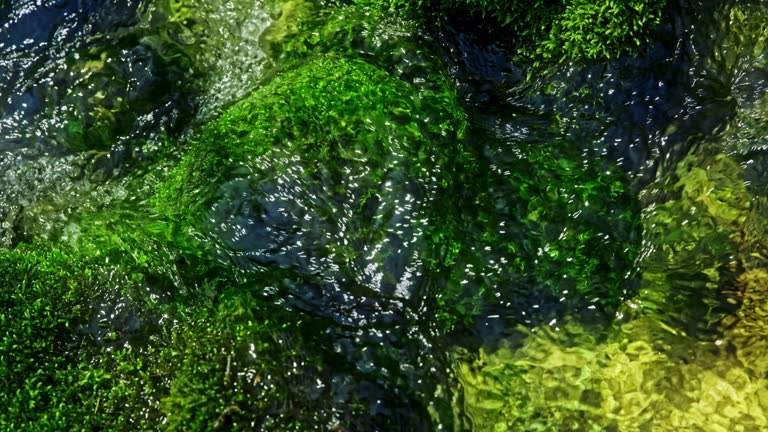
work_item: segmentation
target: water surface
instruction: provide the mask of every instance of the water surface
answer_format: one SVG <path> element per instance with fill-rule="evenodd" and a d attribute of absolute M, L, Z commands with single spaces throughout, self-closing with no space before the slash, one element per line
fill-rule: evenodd
<path fill-rule="evenodd" d="M 3 248 L 70 246 L 99 262 L 90 313 L 75 331 L 84 354 L 139 353 L 168 380 L 132 407 L 131 425 L 199 420 L 168 415 L 168 406 L 186 413 L 175 394 L 201 391 L 210 376 L 224 376 L 226 401 L 215 423 L 220 427 L 279 430 L 290 411 L 317 430 L 616 430 L 747 429 L 766 427 L 764 319 L 766 147 L 767 7 L 763 2 L 672 2 L 651 43 L 637 55 L 586 64 L 562 64 L 534 72 L 515 62 L 513 42 L 461 22 L 427 30 L 395 16 L 372 20 L 370 9 L 298 1 L 164 2 L 128 1 L 0 2 L 0 180 L 0 240 Z M 299 135 L 275 141 L 271 149 L 234 160 L 202 189 L 203 215 L 182 228 L 156 207 L 156 193 L 183 161 L 201 128 L 233 105 L 317 59 L 361 59 L 404 85 L 403 106 L 424 108 L 391 114 L 375 104 L 355 120 L 367 128 L 354 143 L 332 136 L 334 155 L 310 153 Z M 427 108 L 444 83 L 454 86 L 469 125 L 435 131 L 441 117 Z M 189 375 L 175 381 L 160 352 L 176 343 L 192 349 L 180 369 Z M 256 351 L 278 356 L 280 376 L 263 376 L 256 365 Z M 277 332 L 252 324 L 272 315 L 286 324 Z M 264 407 L 255 402 L 283 390 L 287 393 Z M 205 348 L 220 340 L 232 341 L 232 348 Z M 329 131 L 353 126 L 327 121 Z M 232 319 L 231 327 L 205 326 Z M 183 339 L 196 331 L 204 342 Z"/>

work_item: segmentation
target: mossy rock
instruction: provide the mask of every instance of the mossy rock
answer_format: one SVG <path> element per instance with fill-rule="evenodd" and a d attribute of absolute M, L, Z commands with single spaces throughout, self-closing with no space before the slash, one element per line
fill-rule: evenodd
<path fill-rule="evenodd" d="M 447 323 L 506 328 L 511 323 L 534 327 L 546 323 L 572 319 L 598 323 L 612 320 L 623 302 L 635 295 L 633 266 L 640 244 L 639 206 L 623 174 L 606 162 L 596 158 L 579 158 L 577 150 L 564 141 L 557 145 L 535 145 L 519 148 L 511 144 L 490 145 L 484 179 L 479 180 L 473 202 L 454 224 L 453 238 L 466 240 L 455 244 L 453 270 L 438 301 L 447 311 L 456 310 L 460 312 L 440 314 Z"/>
<path fill-rule="evenodd" d="M 610 58 L 629 52 L 646 42 L 654 28 L 661 21 L 666 0 L 639 0 L 592 2 L 581 0 L 553 1 L 539 0 L 524 1 L 496 0 L 445 0 L 437 2 L 426 2 L 410 0 L 354 0 L 359 3 L 385 9 L 393 9 L 426 22 L 443 21 L 453 21 L 457 18 L 474 17 L 508 31 L 510 40 L 516 40 L 521 47 L 522 57 L 539 64 L 571 60 L 584 60 Z"/>
<path fill-rule="evenodd" d="M 5 408 L 0 416 L 1 428 L 49 431 L 64 430 L 188 430 L 191 424 L 201 430 L 299 430 L 357 424 L 369 430 L 368 402 L 350 384 L 339 390 L 333 378 L 350 382 L 342 359 L 336 359 L 328 336 L 320 332 L 328 325 L 260 299 L 267 287 L 252 280 L 239 284 L 237 272 L 213 262 L 195 238 L 173 230 L 173 225 L 152 214 L 144 203 L 155 180 L 147 177 L 128 179 L 122 184 L 107 183 L 96 188 L 96 198 L 81 197 L 59 239 L 20 244 L 14 251 L 0 251 L 0 303 L 3 307 L 0 353 L 4 386 L 0 396 Z M 130 195 L 117 193 L 123 186 L 134 192 Z"/>
<path fill-rule="evenodd" d="M 382 391 L 382 403 L 395 407 L 407 400 L 412 406 L 400 419 L 409 424 L 428 422 L 427 401 L 435 396 L 434 384 L 442 379 L 418 366 L 417 356 L 430 355 L 431 344 L 409 335 L 382 335 L 378 329 L 395 325 L 421 329 L 425 334 L 434 335 L 432 274 L 446 268 L 442 238 L 433 234 L 440 230 L 447 214 L 452 212 L 450 196 L 467 181 L 465 166 L 472 163 L 461 139 L 466 124 L 454 90 L 449 87 L 436 91 L 417 88 L 364 61 L 330 55 L 285 73 L 205 126 L 187 142 L 188 151 L 154 198 L 157 211 L 177 223 L 179 232 L 189 232 L 203 240 L 211 260 L 240 271 L 241 277 L 263 288 L 254 294 L 334 323 L 327 331 L 351 364 L 363 365 L 365 379 Z M 346 348 L 354 341 L 355 346 L 368 346 L 366 350 Z M 384 393 L 400 395 L 392 400 Z"/>
<path fill-rule="evenodd" d="M 308 430 L 358 425 L 366 430 L 376 424 L 368 410 L 367 396 L 349 384 L 340 389 L 335 380 L 350 382 L 342 362 L 335 358 L 322 323 L 259 300 L 252 287 L 226 285 L 227 281 L 216 281 L 218 292 L 211 296 L 185 297 L 183 305 L 153 290 L 151 281 L 119 267 L 111 267 L 100 258 L 92 259 L 67 248 L 43 252 L 24 244 L 17 250 L 0 252 L 0 304 L 4 308 L 0 318 L 0 377 L 4 378 L 0 399 L 5 407 L 0 415 L 0 427 L 11 430 L 168 430 Z"/>
<path fill-rule="evenodd" d="M 577 430 L 590 431 L 615 430 L 637 431 L 647 429 L 670 431 L 690 429 L 718 431 L 760 429 L 768 426 L 768 418 L 763 414 L 768 404 L 768 394 L 765 390 L 766 381 L 762 374 L 755 374 L 728 356 L 719 354 L 717 346 L 673 333 L 652 319 L 644 318 L 625 324 L 606 341 L 598 342 L 583 338 L 573 345 L 574 336 L 561 334 L 584 332 L 578 327 L 531 331 L 520 344 L 504 344 L 499 349 L 457 356 L 456 371 L 463 393 L 462 406 L 456 411 L 466 414 L 466 425 L 480 431 L 515 430 L 519 429 L 543 431 Z"/>
<path fill-rule="evenodd" d="M 422 425 L 430 423 L 427 405 L 419 396 L 433 396 L 434 376 L 416 391 L 409 386 L 433 373 L 400 367 L 403 361 L 413 365 L 426 349 L 418 340 L 379 340 L 377 326 L 363 333 L 347 331 L 367 321 L 416 323 L 416 310 L 423 301 L 421 274 L 442 264 L 428 233 L 439 218 L 442 207 L 433 208 L 462 178 L 449 170 L 465 157 L 460 139 L 465 123 L 451 88 L 438 93 L 419 90 L 362 61 L 328 57 L 286 74 L 210 123 L 191 141 L 189 151 L 174 171 L 163 160 L 124 179 L 112 179 L 66 201 L 67 217 L 50 235 L 64 254 L 45 281 L 56 281 L 60 271 L 94 276 L 66 289 L 91 295 L 79 304 L 83 315 L 70 322 L 67 335 L 80 347 L 55 366 L 61 381 L 48 392 L 56 400 L 67 400 L 91 415 L 89 422 L 114 429 L 147 429 L 161 423 L 173 431 L 189 427 L 279 430 L 344 427 L 364 430 L 397 423 Z M 44 414 L 62 419 L 50 429 L 68 428 L 80 413 L 44 402 L 36 402 Z M 13 414 L 6 422 L 47 430 L 41 419 L 22 413 L 26 401 L 9 401 Z M 272 234 L 276 243 L 288 238 L 289 251 L 263 249 L 241 254 L 237 247 L 257 247 Z M 408 414 L 388 416 L 373 411 L 383 404 L 389 407 L 408 407 Z M 380 351 L 340 349 L 354 337 L 359 344 L 382 347 Z M 239 244 L 229 236 L 242 226 L 249 237 Z M 375 365 L 361 378 L 354 368 L 365 361 Z M 159 188 L 151 209 L 146 202 L 162 178 Z M 34 251 L 45 246 L 39 242 L 21 246 Z M 283 306 L 273 305 L 285 293 Z M 365 296 L 376 298 L 357 303 Z"/>
<path fill-rule="evenodd" d="M 156 138 L 161 128 L 168 134 L 178 133 L 181 124 L 193 114 L 192 81 L 184 78 L 183 66 L 177 59 L 164 57 L 153 47 L 141 40 L 147 30 L 135 29 L 130 32 L 109 38 L 97 39 L 63 60 L 65 67 L 51 72 L 56 87 L 50 101 L 41 118 L 61 118 L 60 122 L 53 124 L 43 122 L 41 128 L 51 134 L 58 144 L 70 151 L 107 151 L 120 145 L 136 146 L 146 139 Z"/>
<path fill-rule="evenodd" d="M 220 251 L 242 269 L 255 270 L 264 267 L 290 268 L 308 276 L 315 274 L 393 295 L 420 263 L 425 244 L 424 233 L 440 220 L 439 200 L 463 180 L 450 170 L 465 156 L 460 138 L 466 125 L 452 89 L 422 93 L 363 61 L 327 57 L 278 77 L 275 81 L 226 111 L 220 118 L 205 126 L 189 143 L 189 151 L 169 180 L 160 187 L 156 201 L 159 211 L 210 234 Z"/>

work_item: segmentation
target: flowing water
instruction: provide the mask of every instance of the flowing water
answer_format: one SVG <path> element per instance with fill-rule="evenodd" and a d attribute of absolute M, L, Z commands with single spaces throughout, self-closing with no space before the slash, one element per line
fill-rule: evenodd
<path fill-rule="evenodd" d="M 470 22 L 427 31 L 401 18 L 338 2 L 150 0 L 36 1 L 0 0 L 0 248 L 29 254 L 60 248 L 88 265 L 86 312 L 68 326 L 65 369 L 78 377 L 99 372 L 117 380 L 93 387 L 99 396 L 81 401 L 89 413 L 121 418 L 125 429 L 343 430 L 762 430 L 768 427 L 768 353 L 766 245 L 768 141 L 768 3 L 672 1 L 650 44 L 639 55 L 586 64 L 567 63 L 535 72 L 515 63 L 513 42 Z M 60 377 L 51 387 L 66 394 Z"/>

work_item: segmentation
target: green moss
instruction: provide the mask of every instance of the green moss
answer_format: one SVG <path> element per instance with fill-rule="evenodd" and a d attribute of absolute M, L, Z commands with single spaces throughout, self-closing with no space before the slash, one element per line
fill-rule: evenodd
<path fill-rule="evenodd" d="M 58 288 L 91 296 L 78 302 L 81 313 L 76 319 L 65 316 L 68 337 L 78 345 L 59 361 L 54 353 L 40 353 L 41 361 L 50 367 L 58 382 L 47 389 L 52 402 L 35 402 L 41 411 L 25 415 L 26 400 L 8 400 L 7 424 L 45 430 L 68 429 L 80 417 L 88 417 L 87 428 L 146 430 L 162 423 L 170 430 L 215 429 L 302 430 L 372 424 L 367 403 L 354 386 L 333 387 L 348 358 L 336 359 L 327 336 L 317 334 L 328 325 L 256 300 L 277 286 L 316 283 L 318 279 L 299 270 L 269 267 L 263 273 L 244 275 L 200 243 L 212 226 L 205 220 L 234 196 L 227 188 L 251 169 L 248 184 L 256 190 L 271 179 L 306 182 L 305 192 L 324 199 L 311 204 L 327 219 L 345 193 L 350 206 L 337 208 L 369 218 L 359 223 L 348 215 L 340 220 L 354 222 L 347 233 L 350 244 L 320 244 L 335 263 L 358 263 L 364 244 L 385 244 L 398 235 L 388 218 L 411 203 L 398 196 L 403 190 L 430 203 L 454 186 L 455 177 L 433 167 L 451 167 L 462 150 L 459 138 L 464 128 L 463 115 L 450 88 L 441 92 L 418 90 L 365 62 L 328 57 L 286 74 L 204 127 L 191 141 L 190 148 L 177 168 L 168 173 L 168 161 L 150 162 L 127 178 L 116 178 L 37 209 L 41 212 L 68 216 L 45 229 L 47 239 L 66 251 L 46 279 L 34 282 L 53 290 L 61 272 L 72 271 L 79 283 Z M 420 236 L 427 223 L 414 217 L 414 225 L 402 229 Z M 432 216 L 426 205 L 419 204 L 417 216 Z M 54 416 L 58 422 L 49 426 L 41 416 Z M 28 226 L 31 240 L 37 237 L 34 224 Z M 159 182 L 158 192 L 150 207 L 148 201 Z M 416 250 L 428 249 L 427 241 L 420 241 Z M 378 260 L 397 255 L 386 250 Z M 382 227 L 369 223 L 383 217 Z M 23 245 L 31 251 L 42 244 Z M 351 178 L 361 185 L 344 185 Z M 378 209 L 379 202 L 394 206 Z"/>
<path fill-rule="evenodd" d="M 453 254 L 456 262 L 439 298 L 444 313 L 440 315 L 450 323 L 472 323 L 476 317 L 494 316 L 529 325 L 567 318 L 598 320 L 611 319 L 622 303 L 634 294 L 631 270 L 639 248 L 639 206 L 626 185 L 627 181 L 616 168 L 596 159 L 584 161 L 565 143 L 558 145 L 533 146 L 517 150 L 514 156 L 501 149 L 485 172 L 486 176 L 468 208 L 456 224 L 459 232 L 454 238 L 464 239 Z"/>
<path fill-rule="evenodd" d="M 452 92 L 415 94 L 406 84 L 363 62 L 329 58 L 319 60 L 282 76 L 250 97 L 229 109 L 218 119 L 205 126 L 191 141 L 189 154 L 185 156 L 173 178 L 161 187 L 157 202 L 167 213 L 179 215 L 201 204 L 230 173 L 237 163 L 262 156 L 277 149 L 288 149 L 304 160 L 313 161 L 309 169 L 318 172 L 324 164 L 337 165 L 342 161 L 368 160 L 373 169 L 369 180 L 374 183 L 381 182 L 385 174 L 380 164 L 390 150 L 385 143 L 396 140 L 407 142 L 416 164 L 425 164 L 431 153 L 450 152 L 454 149 L 429 148 L 428 144 L 433 137 L 443 139 L 460 136 L 464 127 L 463 116 Z"/>
<path fill-rule="evenodd" d="M 24 224 L 30 243 L 7 255 L 7 279 L 0 287 L 9 296 L 17 283 L 44 291 L 42 305 L 25 313 L 38 293 L 19 291 L 14 296 L 26 296 L 9 307 L 8 320 L 24 316 L 31 330 L 16 330 L 6 338 L 2 357 L 10 364 L 28 364 L 28 370 L 9 369 L 17 374 L 3 395 L 8 410 L 3 425 L 40 430 L 77 429 L 80 420 L 86 429 L 143 430 L 163 423 L 169 430 L 216 429 L 302 430 L 373 424 L 365 394 L 358 394 L 355 385 L 334 386 L 348 358 L 336 358 L 327 335 L 317 333 L 328 325 L 256 300 L 277 287 L 323 282 L 300 268 L 285 269 L 272 264 L 259 274 L 245 274 L 215 254 L 218 243 L 208 242 L 211 225 L 206 218 L 228 212 L 233 190 L 246 172 L 253 191 L 277 178 L 307 186 L 297 200 L 323 196 L 319 202 L 307 201 L 317 213 L 317 221 L 329 220 L 334 210 L 361 216 L 361 222 L 345 213 L 341 223 L 354 223 L 343 233 L 351 244 L 322 242 L 325 232 L 317 228 L 318 244 L 309 244 L 322 260 L 357 266 L 365 244 L 384 245 L 374 260 L 399 265 L 390 246 L 425 251 L 431 246 L 421 237 L 434 213 L 426 203 L 436 202 L 459 181 L 444 170 L 454 165 L 462 149 L 459 139 L 465 126 L 462 112 L 451 89 L 435 92 L 415 88 L 362 61 L 325 57 L 286 74 L 226 112 L 195 135 L 181 163 L 169 173 L 167 161 L 148 161 L 128 177 L 109 180 L 65 198 L 36 206 L 35 214 L 46 215 L 51 224 Z M 403 190 L 420 200 L 409 228 L 392 216 L 414 204 L 400 196 Z M 54 261 L 43 254 L 40 232 L 61 250 Z M 408 283 L 409 272 L 396 266 L 382 281 L 393 286 L 401 276 Z M 34 352 L 25 363 L 19 362 L 14 350 L 28 343 Z M 400 241 L 395 229 L 403 229 L 420 240 L 415 247 Z M 354 276 L 352 266 L 337 277 Z M 37 343 L 29 334 L 39 330 L 42 334 Z M 52 350 L 51 343 L 70 343 Z M 77 296 L 70 308 L 66 296 Z M 334 206 L 343 199 L 349 206 Z"/>
<path fill-rule="evenodd" d="M 535 55 L 547 60 L 584 59 L 614 58 L 623 53 L 631 52 L 647 41 L 650 34 L 661 19 L 665 0 L 641 0 L 593 2 L 581 0 L 567 2 L 565 10 L 553 23 L 545 40 L 536 48 Z"/>
<path fill-rule="evenodd" d="M 734 259 L 745 245 L 748 223 L 754 219 L 751 196 L 747 190 L 743 178 L 743 168 L 732 159 L 718 152 L 718 146 L 710 144 L 701 146 L 698 152 L 689 155 L 662 181 L 645 190 L 642 195 L 647 207 L 643 215 L 644 240 L 649 247 L 641 264 L 642 269 L 641 292 L 638 302 L 642 309 L 672 326 L 694 333 L 711 330 L 730 308 L 721 302 L 719 295 L 722 288 L 732 283 L 740 263 Z"/>
<path fill-rule="evenodd" d="M 83 299 L 83 293 L 70 289 L 68 285 L 73 283 L 71 273 L 59 270 L 51 272 L 51 262 L 63 259 L 58 253 L 35 255 L 19 253 L 3 253 L 0 257 L 2 281 L 0 295 L 2 336 L 0 340 L 0 372 L 3 384 L 0 400 L 5 408 L 0 416 L 0 423 L 7 428 L 24 428 L 34 421 L 39 411 L 45 412 L 55 400 L 49 398 L 50 389 L 55 386 L 56 372 L 73 360 L 67 353 L 74 342 L 72 337 L 73 327 L 82 322 L 87 311 L 82 309 L 88 298 Z"/>
<path fill-rule="evenodd" d="M 332 377 L 341 373 L 338 362 L 332 372 L 324 366 L 334 356 L 327 348 L 330 344 L 320 332 L 324 327 L 303 316 L 258 301 L 254 286 L 233 286 L 224 281 L 216 281 L 216 292 L 208 296 L 185 296 L 183 306 L 158 291 L 150 272 L 136 278 L 140 265 L 127 270 L 119 265 L 111 267 L 100 257 L 89 257 L 67 249 L 42 252 L 26 245 L 17 250 L 0 252 L 0 362 L 2 383 L 0 427 L 10 430 L 167 430 L 304 430 L 348 424 L 365 413 L 357 396 L 348 389 L 337 395 Z"/>
<path fill-rule="evenodd" d="M 4 408 L 0 414 L 0 428 L 11 430 L 38 430 L 42 431 L 107 429 L 114 430 L 129 430 L 129 426 L 123 423 L 130 413 L 122 411 L 123 405 L 138 394 L 125 394 L 125 383 L 112 375 L 112 370 L 97 366 L 89 354 L 91 345 L 79 329 L 88 324 L 93 312 L 92 305 L 101 295 L 99 285 L 105 281 L 96 271 L 66 252 L 58 250 L 42 252 L 27 247 L 18 250 L 0 252 L 0 304 L 2 308 L 0 320 L 0 377 L 3 383 L 0 398 Z"/>
<path fill-rule="evenodd" d="M 164 351 L 160 356 L 171 377 L 170 393 L 160 403 L 167 416 L 167 430 L 304 430 L 338 426 L 337 422 L 356 412 L 355 402 L 350 400 L 345 413 L 332 414 L 333 396 L 330 375 L 323 370 L 326 366 L 320 350 L 306 345 L 303 338 L 314 334 L 317 338 L 319 328 L 302 323 L 301 317 L 263 304 L 252 297 L 233 290 L 225 293 L 218 305 L 203 315 L 200 310 L 186 310 L 172 338 L 172 348 Z"/>
<path fill-rule="evenodd" d="M 525 2 L 504 0 L 448 0 L 437 2 L 427 2 L 407 0 L 355 0 L 359 3 L 398 10 L 424 20 L 450 20 L 452 16 L 470 16 L 495 21 L 500 28 L 511 30 L 511 38 L 524 43 L 519 54 L 537 64 L 570 60 L 613 58 L 626 52 L 630 52 L 646 41 L 656 25 L 661 21 L 665 0 L 641 0 L 593 2 L 581 0 L 555 1 L 539 0 Z"/>

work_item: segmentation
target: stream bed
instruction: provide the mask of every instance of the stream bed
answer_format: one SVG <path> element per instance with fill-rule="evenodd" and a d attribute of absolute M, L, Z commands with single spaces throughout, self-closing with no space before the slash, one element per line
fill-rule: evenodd
<path fill-rule="evenodd" d="M 764 1 L 671 1 L 650 42 L 635 55 L 533 69 L 516 60 L 514 40 L 467 22 L 427 27 L 359 2 L 292 0 L 0 0 L 0 219 L 0 407 L 0 430 L 217 430 L 736 431 L 768 430 L 768 9 Z"/>

